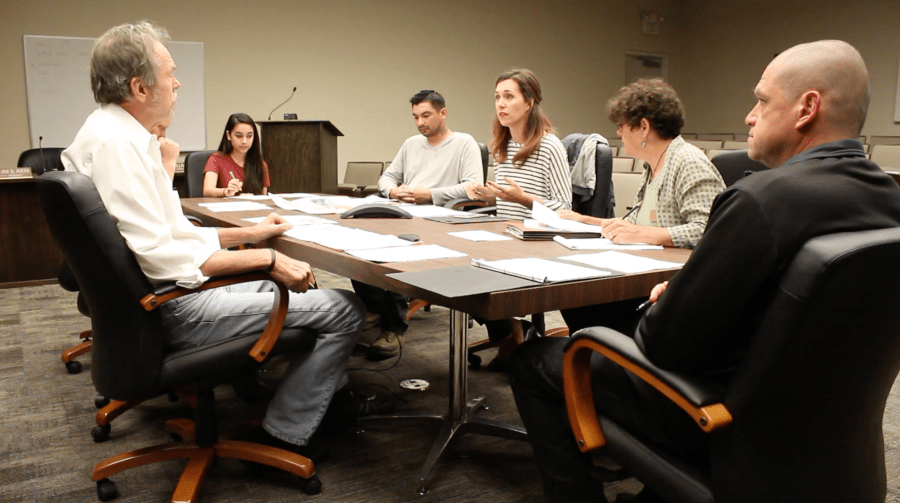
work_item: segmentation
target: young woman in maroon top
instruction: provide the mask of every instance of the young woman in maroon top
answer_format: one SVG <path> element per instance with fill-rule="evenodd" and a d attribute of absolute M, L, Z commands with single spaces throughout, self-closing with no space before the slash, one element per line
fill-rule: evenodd
<path fill-rule="evenodd" d="M 204 197 L 230 197 L 241 193 L 266 194 L 270 183 L 267 164 L 263 161 L 256 124 L 248 114 L 237 113 L 230 116 L 217 152 L 210 156 L 204 169 L 203 192 Z"/>

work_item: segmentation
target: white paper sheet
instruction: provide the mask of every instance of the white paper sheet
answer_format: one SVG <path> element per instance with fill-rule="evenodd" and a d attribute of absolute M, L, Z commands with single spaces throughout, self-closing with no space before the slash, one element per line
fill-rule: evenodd
<path fill-rule="evenodd" d="M 200 203 L 199 205 L 204 207 L 213 212 L 251 211 L 262 210 L 270 210 L 271 208 L 267 205 L 251 201 L 244 201 L 230 200 L 232 201 L 209 203 Z"/>
<path fill-rule="evenodd" d="M 604 271 L 568 264 L 540 258 L 516 258 L 491 261 L 472 259 L 472 265 L 543 283 L 569 281 L 607 276 L 611 275 L 609 271 Z"/>
<path fill-rule="evenodd" d="M 593 225 L 586 224 L 572 220 L 563 219 L 557 213 L 540 203 L 535 201 L 532 206 L 532 219 L 542 225 L 556 229 L 572 231 L 602 233 L 602 227 Z M 526 219 L 526 227 L 528 227 L 527 223 Z"/>
<path fill-rule="evenodd" d="M 499 241 L 512 240 L 512 237 L 502 235 L 492 232 L 484 230 L 472 230 L 468 231 L 447 232 L 448 235 L 472 241 Z"/>
<path fill-rule="evenodd" d="M 410 246 L 403 248 L 384 248 L 369 250 L 356 250 L 346 252 L 354 256 L 374 262 L 404 262 L 450 258 L 465 257 L 466 254 L 436 245 L 431 244 L 427 245 Z"/>
<path fill-rule="evenodd" d="M 571 250 L 663 250 L 663 246 L 644 244 L 645 243 L 617 244 L 605 238 L 592 238 L 570 239 L 558 235 L 553 238 L 554 241 Z"/>
<path fill-rule="evenodd" d="M 285 235 L 299 240 L 311 242 L 330 248 L 343 251 L 372 249 L 394 247 L 404 247 L 412 245 L 410 241 L 404 240 L 392 235 L 385 235 L 354 228 L 343 227 L 339 225 L 309 225 L 295 227 L 287 231 Z"/>
<path fill-rule="evenodd" d="M 328 224 L 335 225 L 339 222 L 318 217 L 306 215 L 288 214 L 290 215 L 282 215 L 283 218 L 295 226 L 308 225 L 326 225 Z M 252 217 L 250 218 L 244 218 L 243 220 L 254 223 L 260 223 L 267 217 Z"/>
<path fill-rule="evenodd" d="M 616 251 L 607 251 L 599 253 L 564 256 L 558 258 L 564 260 L 577 262 L 596 267 L 618 271 L 625 273 L 637 273 L 663 269 L 680 268 L 684 265 L 676 262 L 670 262 L 647 258 Z"/>

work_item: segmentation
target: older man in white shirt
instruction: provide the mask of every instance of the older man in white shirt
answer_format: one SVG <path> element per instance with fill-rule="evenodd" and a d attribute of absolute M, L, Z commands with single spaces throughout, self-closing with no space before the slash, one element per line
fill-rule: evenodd
<path fill-rule="evenodd" d="M 179 145 L 154 133 L 165 131 L 173 116 L 179 83 L 174 74 L 175 64 L 164 43 L 169 39 L 164 29 L 145 22 L 114 27 L 98 39 L 91 58 L 91 85 L 100 108 L 91 114 L 62 158 L 65 168 L 91 176 L 105 205 L 151 284 L 174 282 L 188 288 L 199 286 L 211 276 L 266 270 L 292 290 L 285 327 L 305 327 L 319 334 L 313 354 L 297 357 L 271 401 L 258 440 L 310 456 L 308 444 L 331 403 L 350 416 L 365 410 L 365 404 L 346 388 L 346 364 L 357 338 L 364 314 L 363 306 L 351 292 L 313 288 L 316 280 L 309 265 L 266 248 L 232 251 L 226 249 L 241 243 L 256 243 L 281 234 L 292 226 L 273 212 L 260 224 L 247 228 L 220 229 L 195 227 L 183 216 L 178 195 L 173 191 L 172 178 Z M 271 283 L 260 282 L 200 292 L 167 302 L 160 311 L 171 336 L 168 342 L 172 348 L 186 348 L 206 344 L 265 326 L 271 306 Z"/>

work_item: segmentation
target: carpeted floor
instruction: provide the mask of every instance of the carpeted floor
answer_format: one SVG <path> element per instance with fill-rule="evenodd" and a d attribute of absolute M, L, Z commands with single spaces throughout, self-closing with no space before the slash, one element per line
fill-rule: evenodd
<path fill-rule="evenodd" d="M 89 433 L 94 424 L 94 394 L 90 379 L 90 354 L 80 357 L 84 370 L 78 375 L 69 375 L 60 361 L 62 351 L 78 342 L 77 334 L 91 325 L 75 308 L 75 296 L 55 285 L 0 290 L 0 502 L 97 502 L 90 476 L 94 463 L 118 453 L 170 440 L 162 425 L 167 419 L 190 416 L 190 410 L 183 402 L 170 403 L 164 396 L 144 403 L 113 421 L 110 441 L 94 444 Z M 311 497 L 302 493 L 290 477 L 256 472 L 237 461 L 221 460 L 211 471 L 201 497 L 203 502 L 411 502 L 424 503 L 450 501 L 533 502 L 542 500 L 540 486 L 528 443 L 473 435 L 455 440 L 430 477 L 428 495 L 419 496 L 419 471 L 438 432 L 437 426 L 398 423 L 370 429 L 358 435 L 329 437 L 333 459 L 317 467 L 323 486 L 322 494 Z M 447 391 L 448 310 L 435 306 L 431 312 L 419 312 L 411 321 L 401 361 L 388 371 L 353 370 L 352 382 L 383 385 L 408 402 L 408 411 L 445 412 Z M 168 502 L 185 461 L 171 461 L 131 470 L 114 476 L 121 502 Z M 505 375 L 483 371 L 469 371 L 469 397 L 486 396 L 490 409 L 479 413 L 492 419 L 520 424 Z M 900 399 L 893 392 L 886 408 L 884 423 L 889 502 L 900 501 Z M 262 415 L 265 405 L 248 405 L 236 397 L 228 386 L 216 389 L 221 429 Z M 640 484 L 632 479 L 607 486 L 607 496 L 613 499 L 617 493 L 638 491 Z M 410 377 L 428 380 L 431 388 L 423 392 L 400 389 L 399 382 Z M 349 288 L 348 281 L 317 270 L 318 281 L 324 286 Z M 376 363 L 354 356 L 350 367 L 387 367 L 393 360 Z M 469 331 L 471 341 L 486 337 L 484 328 L 477 326 Z M 262 376 L 275 380 L 281 367 L 277 361 Z M 547 313 L 548 327 L 563 325 L 557 313 Z M 485 353 L 485 363 L 493 357 L 492 350 Z"/>

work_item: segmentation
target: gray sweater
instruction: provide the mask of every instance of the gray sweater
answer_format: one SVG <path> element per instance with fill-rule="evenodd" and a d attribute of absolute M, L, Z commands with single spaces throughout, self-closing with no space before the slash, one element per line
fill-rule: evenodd
<path fill-rule="evenodd" d="M 431 188 L 433 204 L 441 205 L 454 198 L 467 197 L 464 184 L 472 180 L 480 184 L 484 184 L 480 149 L 473 137 L 465 133 L 455 132 L 437 146 L 432 147 L 425 136 L 417 135 L 409 138 L 405 141 L 394 159 L 378 180 L 378 190 L 385 197 L 389 197 L 391 189 L 403 184 L 413 188 Z"/>

